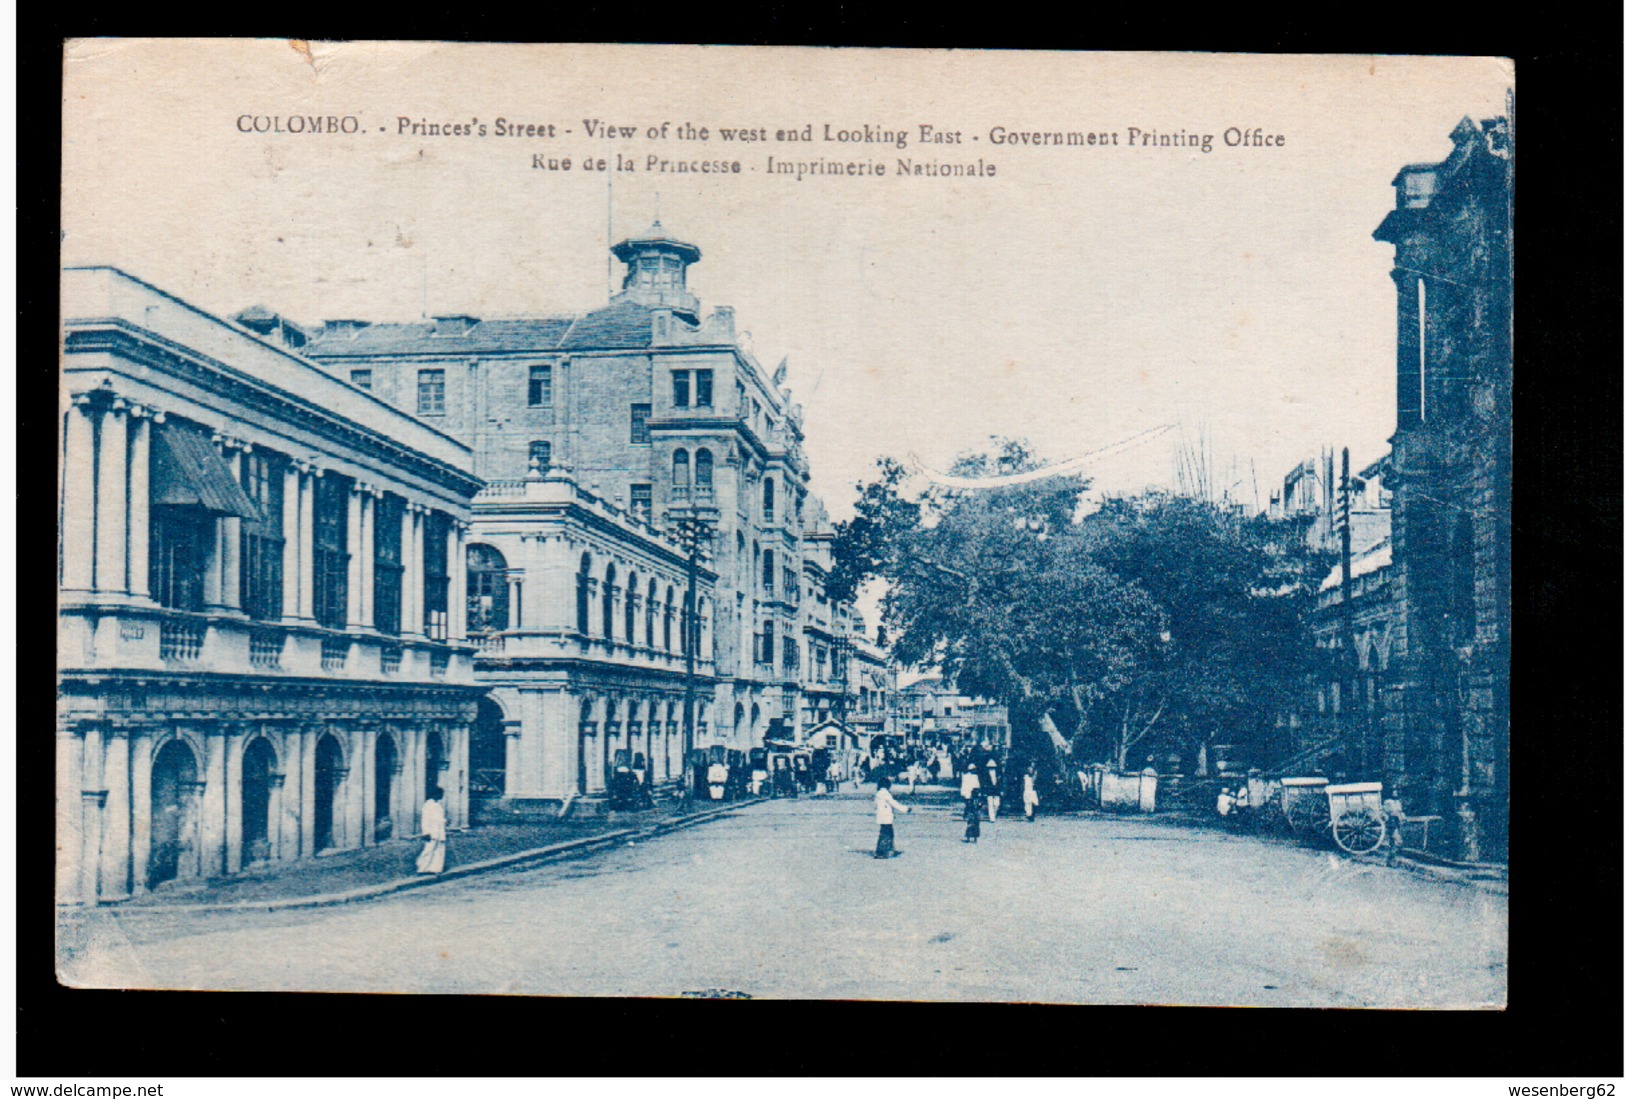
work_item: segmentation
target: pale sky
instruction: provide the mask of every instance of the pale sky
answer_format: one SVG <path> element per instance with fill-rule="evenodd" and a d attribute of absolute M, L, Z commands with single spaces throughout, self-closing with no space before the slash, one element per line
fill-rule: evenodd
<path fill-rule="evenodd" d="M 498 316 L 581 312 L 607 298 L 610 174 L 615 238 L 644 229 L 654 218 L 704 251 L 688 282 L 706 309 L 730 304 L 765 369 L 789 356 L 789 385 L 803 405 L 813 484 L 837 519 L 850 514 L 851 486 L 880 454 L 913 454 L 937 469 L 993 434 L 1026 436 L 1047 459 L 1061 461 L 1168 422 L 1208 434 L 1221 465 L 1255 466 L 1261 503 L 1291 465 L 1325 445 L 1349 446 L 1358 465 L 1381 454 L 1394 421 L 1392 249 L 1369 235 L 1393 204 L 1392 177 L 1406 163 L 1443 159 L 1458 120 L 1505 114 L 1511 62 L 1483 59 L 1091 54 L 655 47 L 312 44 L 309 57 L 282 40 L 141 43 L 86 39 L 69 47 L 65 86 L 63 257 L 66 264 L 112 263 L 215 314 L 261 303 L 298 321 L 415 319 L 422 311 Z M 1117 492 L 1172 482 L 1175 432 L 1092 466 L 1097 487 Z M 553 124 L 555 138 L 399 135 L 401 116 L 413 121 Z M 993 130 L 1117 132 L 1117 147 L 1015 147 L 991 143 Z M 242 134 L 239 118 L 354 116 L 355 134 Z M 769 176 L 766 158 L 882 163 L 886 178 Z M 994 178 L 899 178 L 897 160 L 997 165 Z M 648 156 L 741 161 L 740 175 L 648 174 Z M 1213 135 L 1213 149 L 1128 147 L 1129 128 Z M 815 140 L 829 130 L 904 130 L 909 146 Z M 1230 126 L 1286 136 L 1281 148 L 1225 148 Z M 637 126 L 633 140 L 588 139 L 587 119 Z M 581 171 L 584 156 L 634 159 L 637 172 Z M 958 145 L 919 145 L 921 123 L 962 135 Z M 764 143 L 724 143 L 718 129 L 765 127 Z M 686 120 L 711 129 L 710 141 L 677 141 L 674 128 Z M 812 124 L 813 143 L 775 142 L 773 131 Z M 533 169 L 536 154 L 573 159 L 569 172 Z M 643 136 L 665 122 L 668 139 Z"/>

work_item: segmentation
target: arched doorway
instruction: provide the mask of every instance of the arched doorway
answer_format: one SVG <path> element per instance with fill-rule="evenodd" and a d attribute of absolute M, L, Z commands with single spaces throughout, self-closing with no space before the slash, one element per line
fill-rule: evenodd
<path fill-rule="evenodd" d="M 444 771 L 447 761 L 444 741 L 439 731 L 430 731 L 426 738 L 424 787 L 421 793 L 423 798 L 427 799 L 435 789 L 443 786 Z"/>
<path fill-rule="evenodd" d="M 337 801 L 343 773 L 343 755 L 337 740 L 332 734 L 326 734 L 319 740 L 315 755 L 314 778 L 314 819 L 313 823 L 314 847 L 317 852 L 335 847 L 337 842 L 336 827 L 338 812 Z"/>
<path fill-rule="evenodd" d="M 195 866 L 196 804 L 197 762 L 190 748 L 181 740 L 171 740 L 162 747 L 154 760 L 151 778 L 151 845 L 147 875 L 148 887 L 191 874 Z"/>
<path fill-rule="evenodd" d="M 244 867 L 268 861 L 271 856 L 271 829 L 270 810 L 272 778 L 276 770 L 276 755 L 269 742 L 260 736 L 250 744 L 243 756 L 241 787 L 242 804 L 241 863 Z"/>
<path fill-rule="evenodd" d="M 399 769 L 399 756 L 393 735 L 380 731 L 376 742 L 374 765 L 374 824 L 375 842 L 381 842 L 392 838 L 394 831 L 393 825 L 394 793 Z"/>
<path fill-rule="evenodd" d="M 503 797 L 506 789 L 505 717 L 502 707 L 488 695 L 480 697 L 475 724 L 471 730 L 469 768 L 471 806 L 476 810 L 482 805 Z"/>

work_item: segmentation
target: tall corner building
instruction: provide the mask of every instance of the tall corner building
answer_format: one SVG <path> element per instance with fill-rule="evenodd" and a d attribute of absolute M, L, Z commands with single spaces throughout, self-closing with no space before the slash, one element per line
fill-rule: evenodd
<path fill-rule="evenodd" d="M 829 531 L 822 507 L 809 493 L 801 410 L 780 387 L 784 370 L 765 371 L 738 338 L 731 308 L 703 313 L 687 282 L 701 249 L 672 236 L 659 223 L 611 249 L 626 268 L 622 287 L 603 307 L 578 316 L 488 319 L 459 315 L 401 324 L 338 320 L 298 335 L 304 353 L 342 378 L 468 444 L 486 488 L 476 499 L 470 550 L 470 632 L 480 649 L 475 676 L 491 690 L 474 733 L 473 767 L 487 794 L 549 801 L 600 794 L 620 753 L 659 782 L 679 779 L 685 751 L 718 745 L 740 750 L 793 739 L 827 711 L 828 665 L 813 692 L 805 681 L 816 656 L 851 661 L 851 651 L 833 638 L 815 540 Z M 694 669 L 687 667 L 689 554 L 674 538 L 680 516 L 704 515 L 711 537 L 694 570 Z M 683 706 L 692 682 L 698 693 L 692 743 L 685 743 Z"/>
<path fill-rule="evenodd" d="M 1395 776 L 1409 812 L 1442 815 L 1451 823 L 1457 850 L 1464 858 L 1505 857 L 1509 793 L 1509 673 L 1513 146 L 1508 117 L 1476 122 L 1465 117 L 1451 133 L 1452 151 L 1443 162 L 1407 165 L 1395 176 L 1396 204 L 1372 235 L 1395 248 L 1392 277 L 1397 293 L 1397 426 L 1392 441 L 1392 591 L 1396 657 L 1384 687 L 1384 774 Z"/>

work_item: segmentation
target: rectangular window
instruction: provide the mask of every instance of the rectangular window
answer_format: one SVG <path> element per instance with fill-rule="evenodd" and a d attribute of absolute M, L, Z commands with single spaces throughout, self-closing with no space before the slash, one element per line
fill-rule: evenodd
<path fill-rule="evenodd" d="M 445 415 L 445 371 L 441 369 L 425 369 L 418 372 L 418 388 L 417 411 L 419 415 Z"/>
<path fill-rule="evenodd" d="M 257 520 L 243 519 L 240 537 L 240 604 L 245 613 L 257 620 L 278 620 L 283 614 L 283 518 L 284 476 L 283 459 L 273 452 L 256 450 L 242 457 L 241 482 L 245 492 L 260 513 Z"/>
<path fill-rule="evenodd" d="M 215 529 L 213 516 L 197 507 L 153 506 L 150 516 L 149 578 L 152 596 L 164 607 L 188 611 L 201 611 L 203 606 L 202 585 L 207 549 L 214 541 Z"/>
<path fill-rule="evenodd" d="M 432 511 L 425 517 L 423 542 L 424 550 L 424 621 L 426 633 L 431 640 L 445 641 L 448 635 L 449 584 L 448 553 L 449 518 L 444 512 Z"/>
<path fill-rule="evenodd" d="M 333 473 L 328 473 L 315 480 L 313 586 L 315 619 L 320 625 L 333 629 L 343 629 L 346 623 L 347 604 L 348 534 L 348 505 L 351 483 L 350 479 Z"/>
<path fill-rule="evenodd" d="M 673 392 L 673 406 L 679 408 L 685 408 L 689 406 L 690 396 L 690 372 L 686 370 L 674 370 L 672 374 Z"/>
<path fill-rule="evenodd" d="M 761 664 L 773 665 L 775 653 L 775 624 L 771 619 L 763 623 L 762 640 L 762 649 Z"/>
<path fill-rule="evenodd" d="M 633 484 L 630 488 L 630 504 L 632 513 L 639 516 L 647 523 L 652 513 L 652 484 Z"/>
<path fill-rule="evenodd" d="M 368 369 L 355 369 L 350 371 L 350 381 L 353 386 L 361 389 L 370 391 L 372 387 L 372 371 Z"/>
<path fill-rule="evenodd" d="M 533 365 L 529 371 L 528 403 L 530 407 L 551 407 L 553 402 L 552 387 L 552 374 L 550 365 Z"/>
<path fill-rule="evenodd" d="M 695 405 L 702 408 L 710 408 L 713 404 L 713 371 L 709 369 L 695 370 Z"/>
<path fill-rule="evenodd" d="M 528 462 L 534 464 L 539 473 L 545 476 L 549 473 L 551 464 L 551 442 L 544 440 L 537 440 L 529 443 Z"/>
<path fill-rule="evenodd" d="M 651 410 L 651 406 L 647 403 L 631 404 L 630 417 L 630 441 L 634 444 L 649 444 L 651 440 L 648 424 Z"/>
<path fill-rule="evenodd" d="M 402 564 L 401 555 L 402 527 L 404 503 L 401 497 L 386 493 L 377 501 L 373 526 L 374 583 L 373 616 L 375 628 L 382 633 L 393 635 L 400 633 L 401 621 Z"/>

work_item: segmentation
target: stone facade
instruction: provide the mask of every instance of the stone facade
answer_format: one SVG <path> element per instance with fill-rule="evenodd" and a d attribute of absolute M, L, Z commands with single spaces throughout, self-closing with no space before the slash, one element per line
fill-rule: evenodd
<path fill-rule="evenodd" d="M 620 555 L 617 578 L 635 566 L 644 585 L 654 570 L 659 604 L 670 566 L 645 559 L 650 529 L 671 533 L 684 515 L 709 524 L 705 730 L 697 743 L 744 751 L 774 739 L 798 740 L 822 708 L 807 694 L 856 689 L 851 682 L 809 684 L 813 656 L 851 623 L 850 608 L 818 616 L 822 572 L 808 565 L 808 541 L 822 512 L 809 493 L 800 408 L 783 385 L 787 365 L 766 371 L 736 332 L 732 310 L 721 306 L 703 317 L 686 279 L 701 250 L 670 236 L 657 224 L 612 249 L 627 268 L 623 287 L 603 308 L 578 316 L 492 320 L 452 315 L 410 325 L 331 321 L 310 332 L 270 316 L 259 318 L 340 377 L 464 440 L 473 450 L 476 472 L 499 491 L 532 475 L 570 481 L 576 492 L 635 522 L 625 550 L 606 550 L 595 562 Z M 670 690 L 649 680 L 641 655 L 619 649 L 600 651 L 599 672 L 621 665 L 632 694 L 649 701 Z M 507 673 L 486 650 L 477 661 L 476 676 L 496 687 Z M 554 794 L 594 794 L 593 774 L 582 772 L 572 791 L 544 782 Z M 573 600 L 573 580 L 561 572 L 562 591 L 536 594 L 542 601 Z M 498 516 L 482 500 L 475 519 L 475 541 Z M 619 707 L 580 724 L 631 724 Z M 610 704 L 612 694 L 593 692 L 594 704 Z"/>
<path fill-rule="evenodd" d="M 1443 163 L 1407 165 L 1395 178 L 1396 206 L 1373 235 L 1394 246 L 1398 325 L 1397 351 L 1398 421 L 1393 444 L 1393 574 L 1395 672 L 1384 692 L 1384 771 L 1397 776 L 1408 811 L 1443 814 L 1454 824 L 1455 849 L 1463 858 L 1504 857 L 1507 841 L 1509 726 L 1509 617 L 1513 147 L 1507 119 L 1465 120 L 1450 134 L 1455 147 Z"/>
<path fill-rule="evenodd" d="M 471 651 L 464 643 L 464 549 L 475 482 L 466 446 L 328 377 L 318 366 L 112 268 L 75 268 L 63 273 L 57 764 L 58 901 L 117 901 L 170 881 L 210 877 L 415 833 L 426 790 L 441 785 L 453 827 L 467 823 L 468 728 L 476 713 Z"/>

